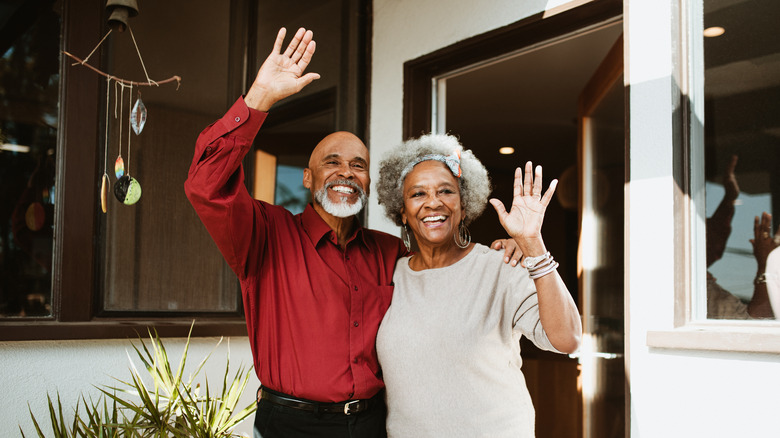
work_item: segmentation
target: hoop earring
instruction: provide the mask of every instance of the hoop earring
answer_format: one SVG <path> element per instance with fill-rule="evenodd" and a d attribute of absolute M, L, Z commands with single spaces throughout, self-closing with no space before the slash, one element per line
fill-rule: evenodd
<path fill-rule="evenodd" d="M 401 236 L 402 240 L 407 250 L 407 251 L 411 251 L 411 244 L 410 239 L 409 232 L 408 228 L 406 224 L 402 224 Z"/>
<path fill-rule="evenodd" d="M 468 247 L 471 242 L 471 235 L 469 230 L 465 224 L 463 219 L 460 224 L 458 229 L 458 233 L 454 236 L 454 240 L 456 244 L 459 248 L 464 249 Z"/>

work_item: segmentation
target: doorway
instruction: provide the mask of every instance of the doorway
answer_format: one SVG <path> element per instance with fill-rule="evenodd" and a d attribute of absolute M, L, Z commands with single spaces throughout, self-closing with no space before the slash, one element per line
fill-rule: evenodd
<path fill-rule="evenodd" d="M 602 137 L 590 137 L 590 143 L 580 141 L 579 100 L 601 81 L 591 77 L 602 76 L 600 66 L 622 34 L 622 22 L 617 14 L 606 17 L 589 16 L 577 26 L 547 23 L 550 27 L 569 30 L 513 48 L 440 72 L 427 72 L 431 85 L 428 96 L 428 130 L 453 134 L 487 166 L 493 186 L 492 196 L 511 203 L 513 170 L 529 161 L 543 166 L 546 187 L 553 177 L 560 180 L 555 198 L 546 214 L 543 232 L 546 245 L 560 263 L 559 271 L 583 313 L 584 341 L 580 354 L 566 356 L 537 350 L 531 343 L 523 344 L 523 369 L 536 410 L 537 437 L 625 437 L 625 378 L 623 356 L 623 186 L 624 174 L 623 131 L 623 89 L 613 77 L 587 115 Z M 474 241 L 487 243 L 504 235 L 491 206 L 470 227 Z M 426 105 L 414 99 L 415 81 L 407 84 L 407 117 Z M 424 70 L 430 59 L 411 61 L 407 66 L 407 79 Z M 408 117 L 405 133 L 415 135 L 409 128 L 420 122 Z M 457 47 L 446 51 L 451 55 L 458 52 Z M 467 42 L 462 53 L 471 53 Z M 581 193 L 583 187 L 591 191 Z"/>

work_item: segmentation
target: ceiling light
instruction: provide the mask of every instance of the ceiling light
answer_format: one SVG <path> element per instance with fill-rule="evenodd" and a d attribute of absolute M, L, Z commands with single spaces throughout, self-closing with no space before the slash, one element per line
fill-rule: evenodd
<path fill-rule="evenodd" d="M 505 155 L 513 154 L 515 151 L 516 150 L 512 147 L 502 147 L 499 149 L 499 153 Z"/>
<path fill-rule="evenodd" d="M 715 37 L 720 36 L 724 34 L 725 30 L 723 27 L 715 26 L 704 29 L 703 34 L 704 37 Z"/>

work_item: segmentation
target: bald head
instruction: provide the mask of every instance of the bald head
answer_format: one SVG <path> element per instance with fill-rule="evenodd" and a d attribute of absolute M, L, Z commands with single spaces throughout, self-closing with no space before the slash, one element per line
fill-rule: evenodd
<path fill-rule="evenodd" d="M 363 142 L 356 136 L 350 132 L 342 131 L 338 131 L 324 137 L 316 146 L 310 155 L 309 168 L 313 168 L 325 157 L 331 155 L 337 155 L 343 158 L 351 154 L 359 153 L 368 165 L 369 157 L 367 148 Z"/>

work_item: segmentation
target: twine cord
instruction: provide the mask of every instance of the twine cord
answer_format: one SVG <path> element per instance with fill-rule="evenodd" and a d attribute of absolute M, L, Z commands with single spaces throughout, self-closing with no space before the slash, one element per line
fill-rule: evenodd
<path fill-rule="evenodd" d="M 106 94 L 107 92 L 106 101 L 105 131 L 104 144 L 104 175 L 108 176 L 107 175 L 107 165 L 108 143 L 108 138 L 109 112 L 110 88 L 111 76 L 107 77 Z"/>
<path fill-rule="evenodd" d="M 131 154 L 130 149 L 131 141 L 132 107 L 132 83 L 129 87 L 129 101 L 128 105 L 129 110 L 128 115 L 128 128 L 127 132 L 128 138 L 128 146 L 127 167 L 126 174 L 130 177 L 130 162 Z"/>
<path fill-rule="evenodd" d="M 79 62 L 74 63 L 71 65 L 77 65 L 79 64 L 84 65 L 100 46 L 112 31 L 114 29 L 109 29 L 108 31 L 93 50 L 91 51 L 87 57 Z"/>
<path fill-rule="evenodd" d="M 159 86 L 160 85 L 150 79 L 148 74 L 139 49 L 133 34 L 132 29 L 129 25 L 127 27 L 130 33 L 131 37 L 139 58 L 139 60 L 141 64 L 147 79 L 148 84 L 153 84 L 157 86 Z M 132 86 L 132 82 L 130 85 Z"/>

